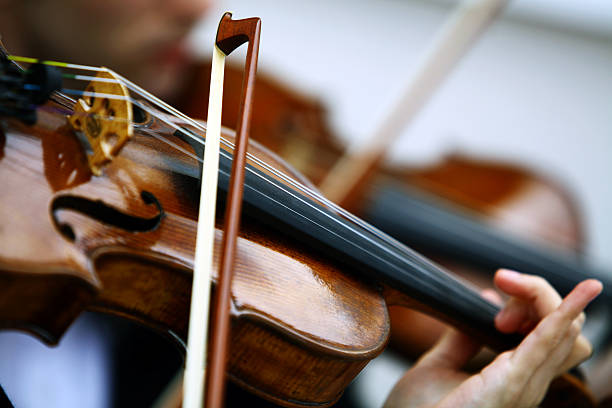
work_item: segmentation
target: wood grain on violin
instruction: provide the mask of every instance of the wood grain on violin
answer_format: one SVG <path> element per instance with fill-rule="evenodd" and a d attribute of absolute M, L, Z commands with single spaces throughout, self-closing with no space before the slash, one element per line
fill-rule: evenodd
<path fill-rule="evenodd" d="M 4 296 L 0 315 L 0 327 L 28 330 L 53 343 L 82 309 L 116 314 L 149 326 L 182 343 L 186 334 L 197 215 L 200 166 L 194 158 L 181 152 L 194 148 L 184 136 L 191 134 L 201 141 L 198 129 L 174 117 L 178 132 L 149 116 L 136 125 L 133 138 L 99 176 L 92 176 L 79 137 L 67 124 L 64 116 L 51 109 L 40 111 L 38 124 L 30 127 L 10 118 L 3 121 L 0 183 L 11 190 L 10 198 L 0 201 L 0 215 L 5 222 L 0 228 L 0 267 Z M 499 348 L 513 347 L 520 339 L 495 332 L 493 321 L 497 308 L 420 255 L 363 224 L 357 224 L 319 196 L 307 196 L 280 172 L 301 178 L 265 149 L 252 145 L 249 152 L 263 160 L 249 162 L 245 187 L 245 221 L 240 233 L 232 302 L 233 328 L 229 375 L 237 382 L 275 402 L 289 406 L 324 406 L 332 404 L 363 366 L 383 349 L 389 336 L 389 320 L 381 283 L 411 296 L 407 304 L 435 314 Z M 220 191 L 227 191 L 233 149 L 226 147 L 221 154 Z M 218 220 L 217 247 L 223 225 Z M 170 139 L 178 151 L 162 141 Z M 58 100 L 48 105 L 57 108 Z"/>
<path fill-rule="evenodd" d="M 348 199 L 347 208 L 401 241 L 433 255 L 460 261 L 484 270 L 484 275 L 491 275 L 499 266 L 544 276 L 560 293 L 565 294 L 581 279 L 592 277 L 608 282 L 607 273 L 589 265 L 575 251 L 580 249 L 584 238 L 576 203 L 556 182 L 513 165 L 454 155 L 430 166 L 384 166 L 372 170 Z M 260 76 L 257 85 L 253 138 L 280 155 L 315 183 L 319 182 L 341 156 L 343 150 L 326 125 L 325 114 L 319 103 L 300 96 L 271 79 Z M 237 71 L 229 69 L 225 80 L 224 125 L 234 126 L 237 116 L 236 103 L 240 78 Z M 194 87 L 183 102 L 187 112 L 195 115 L 205 107 L 205 98 L 193 99 L 195 92 L 206 92 L 208 68 L 202 67 L 204 75 L 195 70 Z M 604 289 L 604 294 L 594 302 L 610 307 L 612 296 Z"/>
<path fill-rule="evenodd" d="M 164 146 L 150 146 L 151 138 L 137 136 L 105 171 L 104 177 L 90 178 L 84 153 L 74 149 L 76 139 L 69 129 L 47 117 L 55 127 L 37 129 L 40 139 L 16 122 L 14 131 L 4 133 L 6 155 L 0 162 L 0 181 L 14 192 L 23 190 L 23 194 L 11 194 L 15 201 L 2 200 L 1 214 L 7 221 L 0 230 L 3 293 L 0 321 L 1 326 L 29 330 L 54 343 L 83 308 L 117 314 L 150 326 L 173 338 L 185 341 L 196 223 L 197 181 L 184 175 L 162 171 L 169 152 Z M 327 405 L 336 400 L 347 385 L 369 360 L 380 352 L 386 343 L 389 329 L 387 311 L 383 300 L 375 289 L 343 273 L 338 265 L 279 234 L 266 229 L 254 220 L 246 221 L 241 232 L 233 291 L 234 319 L 230 361 L 230 376 L 256 392 L 281 403 Z M 133 217 L 152 218 L 158 211 L 143 202 L 140 191 L 148 191 L 163 203 L 164 216 L 157 228 L 135 233 L 68 209 L 57 209 L 58 224 L 71 225 L 74 241 L 59 232 L 50 213 L 53 201 L 60 197 L 86 197 Z M 331 374 L 332 381 L 321 373 Z"/>

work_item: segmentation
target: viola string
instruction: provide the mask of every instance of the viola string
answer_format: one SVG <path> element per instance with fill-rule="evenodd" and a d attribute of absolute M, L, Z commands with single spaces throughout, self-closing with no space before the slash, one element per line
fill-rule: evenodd
<path fill-rule="evenodd" d="M 112 78 L 103 78 L 95 76 L 86 75 L 74 74 L 63 74 L 63 77 L 68 79 L 72 79 L 82 81 L 92 82 L 115 83 L 121 83 L 121 82 Z"/>
<path fill-rule="evenodd" d="M 273 168 L 264 161 L 253 155 L 250 155 L 249 159 L 290 185 L 297 190 L 317 201 L 320 201 L 332 210 L 374 236 L 382 240 L 396 250 L 405 253 L 406 246 L 400 242 L 382 232 L 368 223 L 357 217 L 328 200 L 319 193 L 303 185 L 292 178 Z M 169 140 L 165 136 L 149 130 L 144 132 L 167 144 L 201 163 L 202 159 L 185 149 Z M 159 113 L 144 106 L 137 101 L 132 99 L 133 103 L 147 111 L 153 116 L 176 129 L 188 137 L 195 139 L 198 143 L 205 144 L 205 140 L 197 139 L 191 134 L 178 127 L 171 122 L 160 117 Z M 266 182 L 271 183 L 276 189 L 283 188 L 267 179 Z M 421 256 L 419 254 L 411 251 L 410 255 L 412 258 Z M 351 231 L 365 238 L 364 234 L 359 234 L 357 230 L 353 229 Z M 428 259 L 421 257 L 424 262 L 431 263 Z M 253 172 L 249 169 L 249 173 L 258 174 Z M 229 147 L 233 148 L 231 142 Z M 289 191 L 282 189 L 287 193 Z M 322 214 L 325 212 L 318 211 Z"/>
<path fill-rule="evenodd" d="M 278 176 L 291 185 L 312 198 L 330 206 L 338 212 L 345 213 L 354 222 L 380 238 L 382 238 L 382 232 L 376 230 L 370 225 L 359 219 L 326 199 L 318 193 L 312 190 L 279 171 L 271 167 L 265 162 L 254 156 L 255 162 L 268 170 L 274 175 Z M 196 139 L 195 136 L 186 131 L 172 122 L 161 117 L 155 111 L 136 100 L 130 98 L 132 103 L 144 110 L 161 121 L 175 129 L 205 145 L 205 140 L 201 139 Z M 141 129 L 147 134 L 167 144 L 181 152 L 198 161 L 203 162 L 201 158 L 173 142 L 157 132 L 149 129 Z M 332 216 L 314 206 L 291 192 L 251 169 L 247 167 L 247 171 L 261 178 L 276 188 L 281 190 L 299 200 L 306 205 L 335 220 Z M 71 94 L 83 94 L 96 97 L 107 97 L 112 95 L 93 92 L 86 92 L 74 90 L 67 90 L 65 89 L 61 91 L 70 91 Z M 122 120 L 127 122 L 126 119 L 115 117 L 110 118 L 98 115 L 98 118 L 106 118 L 109 120 Z M 228 152 L 222 151 L 221 153 L 224 158 L 231 160 L 232 155 Z M 75 114 L 65 109 L 56 108 L 57 111 L 62 111 L 62 113 Z M 365 238 L 367 237 L 355 229 L 351 229 L 352 232 Z M 76 113 L 85 116 L 93 115 L 88 113 Z M 308 220 L 314 223 L 313 219 Z M 127 99 L 124 97 L 117 99 Z"/>
<path fill-rule="evenodd" d="M 84 65 L 62 62 L 46 60 L 40 60 L 36 58 L 27 57 L 12 55 L 7 55 L 7 59 L 11 61 L 32 64 L 40 63 L 39 64 L 54 66 L 59 68 L 63 68 L 76 69 L 87 71 L 95 71 L 99 72 L 105 70 L 105 68 L 101 67 L 88 66 Z"/>
<path fill-rule="evenodd" d="M 338 221 L 333 214 L 320 208 L 292 191 L 278 184 L 272 179 L 263 175 L 248 167 L 246 171 L 268 183 L 274 188 L 281 190 L 317 212 L 340 225 L 374 245 L 382 251 L 396 258 L 400 261 L 405 261 L 405 257 L 409 259 L 418 258 L 427 264 L 431 264 L 431 261 L 421 257 L 396 240 L 378 230 L 369 224 L 328 200 L 319 193 L 307 187 L 280 171 L 272 167 L 267 163 L 254 155 L 250 155 L 251 160 L 312 199 L 319 201 L 387 244 L 396 249 L 395 251 L 373 240 L 361 231 Z M 130 102 L 147 112 L 152 116 L 186 136 L 191 138 L 204 146 L 206 140 L 196 137 L 171 121 L 161 116 L 153 109 L 130 97 Z M 164 135 L 159 135 L 153 131 L 147 129 L 146 133 L 165 143 L 200 162 L 203 160 L 167 139 Z M 358 248 L 380 261 L 385 262 L 381 257 L 362 247 Z M 231 153 L 222 150 L 220 155 L 229 160 L 233 159 Z M 196 126 L 205 131 L 204 127 L 197 122 L 187 118 Z M 320 228 L 325 228 L 311 218 L 307 220 Z M 90 96 L 108 95 L 89 91 Z M 296 211 L 285 206 L 289 210 L 297 214 Z M 229 143 L 229 147 L 233 149 L 233 144 Z M 346 239 L 334 233 L 340 239 Z M 405 256 L 401 256 L 397 252 L 401 252 Z M 269 198 L 264 192 L 259 192 Z"/>
<path fill-rule="evenodd" d="M 310 198 L 323 204 L 336 213 L 410 258 L 418 258 L 428 264 L 433 264 L 430 260 L 411 250 L 407 246 L 337 205 L 323 196 L 319 192 L 308 187 L 277 169 L 251 153 L 247 153 L 248 159 Z M 96 81 L 122 84 L 148 102 L 170 113 L 173 118 L 178 117 L 202 132 L 206 132 L 206 127 L 122 76 L 105 67 L 96 67 L 52 61 L 44 61 L 25 57 L 9 56 L 9 59 L 17 62 L 38 63 L 55 66 L 64 69 L 70 69 L 100 72 L 107 72 L 119 78 L 119 80 L 82 75 L 65 74 L 65 77 L 81 81 Z M 137 106 L 151 115 L 182 134 L 200 144 L 205 145 L 205 140 L 185 130 L 171 121 L 162 117 L 159 112 L 141 103 L 136 98 L 112 94 L 104 94 L 90 91 L 62 90 L 70 94 L 125 100 Z M 321 214 L 334 219 L 330 215 L 283 188 L 267 177 L 263 177 L 258 173 L 247 167 L 247 171 L 261 178 L 274 187 L 283 191 L 316 210 Z M 160 135 L 149 129 L 146 133 L 167 144 L 201 163 L 201 158 L 167 139 L 166 135 Z M 222 137 L 221 142 L 230 149 L 234 150 L 234 144 Z M 373 243 L 375 242 L 353 228 L 348 228 L 353 232 Z M 399 255 L 375 243 L 377 247 L 395 256 Z M 231 160 L 232 155 L 222 150 L 222 155 Z M 348 226 L 333 219 L 339 224 L 347 228 Z M 119 118 L 113 118 L 110 120 L 119 120 Z"/>
<path fill-rule="evenodd" d="M 104 93 L 89 91 L 85 91 L 69 89 L 62 89 L 62 92 L 69 95 L 82 96 L 88 96 L 92 97 L 109 99 L 118 100 L 122 100 L 132 102 L 132 98 L 121 95 L 115 94 Z"/>

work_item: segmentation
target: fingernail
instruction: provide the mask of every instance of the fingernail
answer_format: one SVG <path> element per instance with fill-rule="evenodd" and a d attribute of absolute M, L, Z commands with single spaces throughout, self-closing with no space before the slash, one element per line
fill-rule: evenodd
<path fill-rule="evenodd" d="M 506 269 L 501 269 L 500 272 L 501 273 L 505 275 L 505 277 L 512 279 L 516 279 L 520 278 L 521 274 L 518 272 L 512 270 Z"/>
<path fill-rule="evenodd" d="M 603 290 L 603 284 L 600 280 L 594 279 L 597 282 L 598 286 L 596 293 L 596 294 L 593 298 L 593 299 L 598 296 L 600 295 Z"/>
<path fill-rule="evenodd" d="M 600 286 L 599 292 L 600 290 L 600 292 L 603 291 L 604 285 L 602 284 L 604 283 L 599 280 L 595 279 L 598 283 Z"/>

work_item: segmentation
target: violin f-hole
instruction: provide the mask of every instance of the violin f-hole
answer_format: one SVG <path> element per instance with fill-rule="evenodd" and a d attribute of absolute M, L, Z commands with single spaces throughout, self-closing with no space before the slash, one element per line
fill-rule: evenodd
<path fill-rule="evenodd" d="M 57 212 L 61 210 L 71 210 L 85 215 L 102 223 L 131 232 L 149 232 L 157 229 L 165 215 L 164 209 L 158 199 L 151 193 L 147 191 L 141 191 L 141 197 L 145 204 L 149 205 L 153 205 L 158 209 L 158 214 L 150 218 L 139 217 L 134 215 L 127 214 L 105 203 L 101 200 L 93 200 L 83 197 L 71 195 L 60 195 L 54 198 L 51 204 L 51 216 L 54 224 L 58 231 L 68 240 L 73 241 L 76 239 L 76 235 L 71 225 L 61 222 L 58 218 Z"/>

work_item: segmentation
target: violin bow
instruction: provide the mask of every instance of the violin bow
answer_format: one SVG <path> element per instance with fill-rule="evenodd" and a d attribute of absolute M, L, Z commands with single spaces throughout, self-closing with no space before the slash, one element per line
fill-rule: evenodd
<path fill-rule="evenodd" d="M 208 113 L 207 118 L 206 147 L 204 151 L 199 210 L 196 239 L 187 349 L 183 385 L 183 406 L 188 407 L 201 407 L 204 394 L 205 385 L 204 381 L 205 375 L 206 353 L 208 334 L 210 297 L 213 262 L 216 205 L 209 205 L 216 202 L 219 164 L 222 101 L 225 55 L 215 44 L 213 51 Z M 221 27 L 223 18 L 218 26 Z"/>
<path fill-rule="evenodd" d="M 345 153 L 336 163 L 319 186 L 324 196 L 344 208 L 351 209 L 368 177 L 383 159 L 387 150 L 413 118 L 417 115 L 462 56 L 466 54 L 477 39 L 503 10 L 509 0 L 467 0 L 461 3 L 438 32 L 430 47 L 426 50 L 411 77 L 408 81 L 401 96 L 378 127 L 376 132 L 363 143 Z"/>
<path fill-rule="evenodd" d="M 204 406 L 220 408 L 223 404 L 230 315 L 231 283 L 240 220 L 248 138 L 258 54 L 261 22 L 259 18 L 231 20 L 232 13 L 225 13 L 219 23 L 213 56 L 204 166 L 203 171 L 193 284 L 185 374 L 183 407 L 188 408 L 198 408 Z M 230 180 L 224 224 L 221 259 L 214 305 L 214 316 L 212 323 L 209 368 L 205 369 L 208 309 L 214 240 L 214 205 L 209 204 L 216 202 L 217 179 L 220 143 L 221 116 L 224 58 L 245 42 L 248 42 L 245 70 Z M 199 273 L 199 261 L 207 271 Z M 200 240 L 201 224 L 203 236 Z M 207 168 L 207 161 L 212 161 Z"/>

